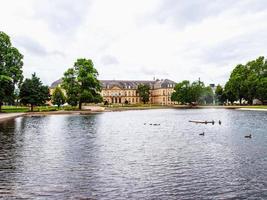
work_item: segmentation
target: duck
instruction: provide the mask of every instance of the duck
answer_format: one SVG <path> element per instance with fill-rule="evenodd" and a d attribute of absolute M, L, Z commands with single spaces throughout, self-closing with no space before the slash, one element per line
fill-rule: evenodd
<path fill-rule="evenodd" d="M 152 124 L 155 126 L 160 126 L 160 124 Z"/>
<path fill-rule="evenodd" d="M 199 134 L 200 136 L 204 136 L 206 134 L 204 132 Z"/>
<path fill-rule="evenodd" d="M 222 122 L 219 120 L 218 124 L 219 123 L 220 126 Z"/>
<path fill-rule="evenodd" d="M 250 134 L 243 137 L 247 138 L 252 138 L 252 135 Z"/>

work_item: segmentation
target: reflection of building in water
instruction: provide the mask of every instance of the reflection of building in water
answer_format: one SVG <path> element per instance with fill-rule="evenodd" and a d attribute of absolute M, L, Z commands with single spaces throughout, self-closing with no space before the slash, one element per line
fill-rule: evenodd
<path fill-rule="evenodd" d="M 171 94 L 174 92 L 175 82 L 167 79 L 160 79 L 162 80 L 157 79 L 152 81 L 140 81 L 118 80 L 101 80 L 102 89 L 101 93 L 103 100 L 109 103 L 123 103 L 127 102 L 131 104 L 141 103 L 139 95 L 137 91 L 138 85 L 143 84 L 149 85 L 150 89 L 150 99 L 149 103 L 156 104 L 160 104 L 165 105 L 172 104 L 171 99 Z M 61 79 L 51 84 L 51 90 L 61 83 Z"/>

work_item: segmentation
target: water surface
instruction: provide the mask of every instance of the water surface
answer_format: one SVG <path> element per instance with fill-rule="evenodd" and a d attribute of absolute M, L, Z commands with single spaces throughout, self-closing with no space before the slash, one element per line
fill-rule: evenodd
<path fill-rule="evenodd" d="M 78 116 L 64 115 L 60 116 L 22 117 L 0 124 L 0 198 L 41 199 L 81 199 L 86 198 L 99 199 L 236 199 L 248 198 L 253 199 L 267 199 L 267 112 L 224 110 L 217 109 L 175 110 L 164 110 L 131 111 L 123 112 L 105 113 L 86 116 Z M 216 124 L 199 124 L 189 123 L 188 120 L 215 120 Z M 245 139 L 244 135 L 252 133 L 252 139 Z M 205 136 L 199 136 L 200 132 L 205 132 Z M 150 124 L 160 124 L 160 126 L 148 125 Z M 217 123 L 220 118 L 222 125 Z"/>

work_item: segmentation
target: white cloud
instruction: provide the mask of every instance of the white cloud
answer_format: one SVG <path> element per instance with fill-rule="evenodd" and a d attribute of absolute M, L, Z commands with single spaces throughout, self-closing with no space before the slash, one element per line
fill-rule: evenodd
<path fill-rule="evenodd" d="M 72 66 L 77 58 L 84 57 L 92 59 L 100 74 L 100 79 L 152 79 L 154 75 L 158 78 L 168 78 L 178 81 L 185 79 L 195 80 L 199 77 L 206 82 L 223 83 L 227 80 L 229 74 L 234 66 L 239 63 L 243 63 L 258 56 L 267 54 L 266 46 L 267 40 L 265 34 L 267 30 L 265 23 L 267 19 L 266 4 L 261 0 L 249 0 L 239 1 L 225 0 L 211 1 L 203 0 L 197 1 L 175 0 L 146 0 L 142 1 L 130 0 L 78 0 L 74 2 L 69 0 L 57 0 L 53 1 L 43 0 L 27 0 L 21 1 L 9 0 L 1 3 L 0 12 L 0 30 L 10 35 L 13 43 L 24 55 L 24 73 L 26 77 L 35 72 L 40 76 L 44 83 L 48 84 L 61 77 L 66 69 Z"/>

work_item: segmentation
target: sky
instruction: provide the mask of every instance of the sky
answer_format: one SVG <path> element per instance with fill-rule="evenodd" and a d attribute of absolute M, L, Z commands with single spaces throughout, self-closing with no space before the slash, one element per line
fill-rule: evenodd
<path fill-rule="evenodd" d="M 74 0 L 0 0 L 0 30 L 8 34 L 11 38 L 12 43 L 24 56 L 24 76 L 29 78 L 34 71 L 40 77 L 44 84 L 50 84 L 63 76 L 64 71 L 71 67 L 78 58 L 85 58 L 92 59 L 95 67 L 99 73 L 99 79 L 116 80 L 150 80 L 154 78 L 163 79 L 167 78 L 177 82 L 184 80 L 194 81 L 199 78 L 206 83 L 224 84 L 235 66 L 240 63 L 245 63 L 260 56 L 267 56 L 267 4 L 265 0 Z"/>

